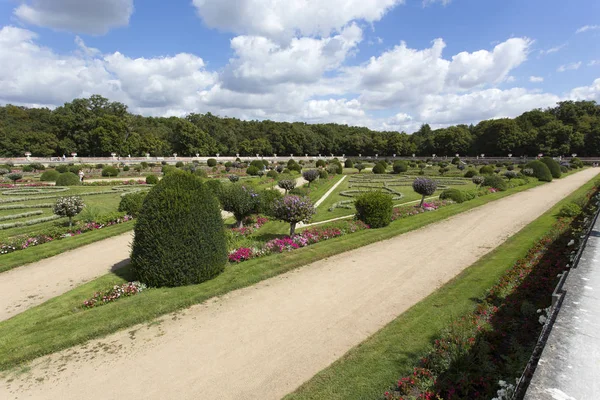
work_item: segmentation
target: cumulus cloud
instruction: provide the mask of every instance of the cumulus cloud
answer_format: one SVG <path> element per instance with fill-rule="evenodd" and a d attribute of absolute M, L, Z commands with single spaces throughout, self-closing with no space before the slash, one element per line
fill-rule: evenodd
<path fill-rule="evenodd" d="M 112 28 L 128 25 L 130 16 L 133 12 L 133 0 L 30 0 L 21 5 L 14 10 L 15 16 L 20 20 L 29 24 L 67 31 L 97 35 L 105 34 Z"/>
<path fill-rule="evenodd" d="M 360 0 L 192 0 L 199 15 L 207 26 L 240 34 L 262 36 L 277 40 L 288 38 L 298 35 L 305 36 L 328 36 L 335 31 L 339 31 L 350 22 L 356 20 L 362 20 L 370 23 L 380 20 L 387 11 L 397 5 L 404 3 L 404 0 L 372 0 L 368 1 Z"/>
<path fill-rule="evenodd" d="M 529 81 L 533 83 L 539 83 L 544 81 L 544 79 L 543 77 L 535 76 L 530 76 Z"/>
<path fill-rule="evenodd" d="M 557 71 L 560 72 L 564 72 L 568 70 L 575 70 L 579 69 L 582 63 L 582 62 L 578 61 L 580 62 L 574 62 L 562 65 L 557 68 Z"/>
<path fill-rule="evenodd" d="M 600 78 L 598 78 L 589 86 L 578 87 L 572 90 L 571 91 L 568 97 L 572 99 L 579 100 L 594 100 L 600 103 Z"/>

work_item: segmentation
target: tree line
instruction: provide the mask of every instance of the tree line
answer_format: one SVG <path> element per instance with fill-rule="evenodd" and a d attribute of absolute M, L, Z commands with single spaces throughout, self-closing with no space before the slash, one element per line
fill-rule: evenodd
<path fill-rule="evenodd" d="M 427 124 L 411 135 L 404 132 L 378 132 L 367 128 L 336 124 L 309 124 L 300 122 L 244 121 L 234 118 L 192 113 L 184 117 L 146 117 L 130 113 L 124 104 L 95 95 L 89 98 L 73 100 L 53 110 L 46 108 L 30 108 L 8 105 L 0 108 L 0 157 L 23 157 L 25 152 L 31 152 L 33 156 L 48 157 L 76 152 L 80 156 L 110 156 L 112 152 L 121 155 L 144 156 L 147 152 L 154 156 L 169 156 L 174 153 L 183 156 L 236 155 L 304 155 L 331 154 L 351 156 L 365 155 L 431 156 L 477 155 L 496 156 L 534 156 L 540 153 L 553 156 L 576 154 L 583 156 L 600 156 L 600 106 L 593 101 L 564 101 L 551 108 L 528 111 L 513 119 L 508 118 L 485 120 L 475 125 L 457 125 L 434 130 Z"/>

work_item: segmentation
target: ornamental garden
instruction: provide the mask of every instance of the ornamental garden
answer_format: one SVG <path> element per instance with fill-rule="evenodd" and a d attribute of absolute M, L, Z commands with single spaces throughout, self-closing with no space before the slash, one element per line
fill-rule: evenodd
<path fill-rule="evenodd" d="M 36 254 L 37 249 L 50 248 L 60 242 L 62 251 L 81 246 L 80 238 L 97 230 L 96 241 L 131 230 L 134 234 L 130 262 L 119 274 L 100 278 L 88 286 L 95 290 L 70 292 L 62 318 L 77 318 L 63 337 L 54 338 L 51 346 L 33 341 L 26 346 L 0 348 L 0 368 L 5 369 L 31 359 L 134 324 L 281 273 L 318 259 L 350 249 L 349 236 L 363 245 L 382 239 L 367 234 L 374 231 L 389 232 L 388 238 L 403 231 L 402 227 L 435 222 L 440 210 L 467 209 L 518 191 L 546 183 L 584 167 L 576 158 L 568 165 L 561 165 L 549 157 L 523 164 L 470 164 L 456 158 L 448 161 L 428 161 L 319 160 L 315 162 L 290 161 L 276 164 L 261 160 L 220 163 L 212 158 L 205 164 L 198 163 L 169 165 L 143 163 L 135 166 L 72 165 L 54 169 L 38 165 L 20 167 L 0 166 L 3 179 L 0 191 L 0 261 L 0 272 L 19 266 L 20 254 Z M 387 399 L 436 398 L 460 391 L 462 398 L 472 398 L 474 387 L 485 396 L 495 393 L 496 386 L 474 382 L 480 377 L 472 370 L 467 384 L 448 367 L 459 357 L 447 348 L 454 338 L 447 334 L 431 349 L 431 356 L 415 365 L 414 377 L 398 377 L 398 384 L 381 396 Z M 509 271 L 509 277 L 516 281 L 531 272 L 540 255 L 570 228 L 561 225 L 551 232 L 529 257 L 527 267 Z M 15 322 L 22 316 L 18 315 L 6 324 L 0 323 L 0 333 L 23 338 L 34 323 L 61 324 L 58 320 Z M 113 303 L 145 308 L 134 316 L 120 314 L 118 323 L 108 326 L 97 326 L 111 313 Z M 498 307 L 490 297 L 474 313 L 466 317 L 487 328 L 494 323 L 484 311 L 498 314 Z M 586 208 L 588 202 L 567 207 L 563 212 L 565 218 L 577 219 Z M 471 331 L 461 351 L 468 352 L 474 347 L 471 337 L 483 334 Z M 202 288 L 227 276 L 214 293 Z M 512 294 L 504 285 L 492 288 L 507 298 Z M 484 379 L 496 379 L 499 373 L 491 372 Z M 430 221 L 418 224 L 424 213 Z M 484 343 L 495 345 L 498 338 L 493 338 Z M 435 379 L 444 376 L 445 387 Z M 493 371 L 495 360 L 488 361 Z M 108 311 L 98 314 L 99 307 Z M 83 170 L 83 183 L 78 172 Z"/>

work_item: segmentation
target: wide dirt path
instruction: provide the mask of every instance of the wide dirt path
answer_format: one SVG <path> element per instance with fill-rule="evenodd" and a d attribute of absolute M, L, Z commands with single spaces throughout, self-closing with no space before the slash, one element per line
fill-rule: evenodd
<path fill-rule="evenodd" d="M 68 291 L 80 285 L 124 266 L 128 264 L 133 238 L 133 231 L 129 232 L 74 249 L 58 255 L 0 273 L 0 321 L 5 320 L 30 308 Z M 223 210 L 220 215 L 225 219 L 234 215 Z"/>
<path fill-rule="evenodd" d="M 0 399 L 81 399 L 88 398 L 119 399 L 133 397 L 149 399 L 278 399 L 290 392 L 413 305 L 428 295 L 553 206 L 557 202 L 600 172 L 596 169 L 588 169 L 564 179 L 504 198 L 418 230 L 326 259 L 186 310 L 165 316 L 150 324 L 142 325 L 36 360 L 28 373 L 6 377 L 0 384 Z"/>

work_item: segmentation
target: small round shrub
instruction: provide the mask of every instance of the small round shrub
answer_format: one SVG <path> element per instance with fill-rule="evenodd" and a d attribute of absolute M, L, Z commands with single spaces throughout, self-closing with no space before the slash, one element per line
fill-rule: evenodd
<path fill-rule="evenodd" d="M 155 175 L 150 175 L 146 176 L 146 183 L 154 185 L 158 183 L 159 181 L 158 177 Z"/>
<path fill-rule="evenodd" d="M 364 164 L 360 163 L 356 163 L 358 164 L 355 164 L 355 168 L 357 169 L 360 174 L 361 172 L 361 171 L 365 169 L 365 168 Z"/>
<path fill-rule="evenodd" d="M 299 164 L 295 162 L 292 165 L 288 164 L 288 169 L 292 171 L 297 171 L 295 172 L 301 173 L 302 169 L 302 166 Z"/>
<path fill-rule="evenodd" d="M 484 183 L 485 178 L 482 176 L 477 175 L 472 177 L 472 182 L 478 186 Z"/>
<path fill-rule="evenodd" d="M 123 168 L 124 173 L 125 172 L 128 172 L 130 169 L 131 168 L 127 165 L 126 164 Z"/>
<path fill-rule="evenodd" d="M 577 157 L 575 157 L 570 160 L 570 165 L 575 168 L 583 168 L 584 165 L 582 161 Z"/>
<path fill-rule="evenodd" d="M 46 169 L 46 167 L 42 164 L 38 162 L 37 163 L 33 163 L 29 165 L 35 170 L 33 171 L 42 171 Z"/>
<path fill-rule="evenodd" d="M 233 184 L 225 185 L 220 189 L 218 194 L 223 210 L 233 213 L 238 227 L 243 227 L 243 219 L 257 212 L 259 201 L 257 193 L 251 188 L 238 183 Z"/>
<path fill-rule="evenodd" d="M 344 165 L 345 168 L 352 168 L 354 167 L 354 163 L 350 159 L 346 159 Z"/>
<path fill-rule="evenodd" d="M 77 175 L 71 172 L 66 172 L 61 174 L 60 174 L 56 181 L 56 186 L 76 186 L 81 184 L 80 179 Z"/>
<path fill-rule="evenodd" d="M 102 169 L 102 173 L 101 173 L 103 177 L 116 177 L 119 173 L 119 169 L 113 166 L 107 166 Z"/>
<path fill-rule="evenodd" d="M 533 169 L 529 168 L 523 168 L 522 170 L 522 174 L 526 176 L 533 176 L 534 174 L 534 173 Z"/>
<path fill-rule="evenodd" d="M 453 201 L 457 203 L 461 203 L 467 200 L 465 195 L 464 192 L 454 188 L 450 188 L 445 190 L 441 192 L 439 196 L 440 200 L 446 200 L 448 199 Z"/>
<path fill-rule="evenodd" d="M 319 178 L 319 173 L 321 173 L 317 170 L 308 170 L 303 172 L 303 178 L 307 181 L 308 181 L 309 188 L 311 183 Z"/>
<path fill-rule="evenodd" d="M 68 171 L 68 166 L 66 165 L 57 165 L 55 169 L 60 173 L 64 173 Z"/>
<path fill-rule="evenodd" d="M 459 157 L 455 157 L 453 158 L 451 163 L 455 165 L 458 165 L 460 163 L 460 159 Z"/>
<path fill-rule="evenodd" d="M 11 173 L 5 176 L 10 180 L 14 182 L 13 183 L 23 178 L 22 174 L 16 173 Z"/>
<path fill-rule="evenodd" d="M 473 170 L 474 169 L 470 169 L 466 171 L 464 175 L 465 178 L 471 178 L 477 175 L 478 175 L 477 171 Z"/>
<path fill-rule="evenodd" d="M 231 175 L 227 178 L 233 183 L 238 182 L 240 180 L 239 176 L 235 175 Z"/>
<path fill-rule="evenodd" d="M 393 208 L 393 201 L 391 196 L 382 192 L 376 191 L 370 191 L 358 196 L 355 202 L 356 214 L 356 218 L 364 222 L 372 228 L 379 228 L 387 226 L 390 224 L 392 218 Z"/>
<path fill-rule="evenodd" d="M 212 158 L 209 158 L 207 161 L 207 162 L 208 167 L 213 167 L 217 165 L 217 163 L 216 159 Z"/>
<path fill-rule="evenodd" d="M 553 178 L 550 170 L 546 164 L 540 161 L 536 160 L 535 161 L 529 162 L 526 167 L 533 170 L 533 176 L 537 178 L 538 180 L 546 182 L 550 182 Z"/>
<path fill-rule="evenodd" d="M 514 179 L 518 177 L 518 173 L 514 171 L 508 171 L 504 173 L 504 175 L 505 177 L 510 180 Z"/>
<path fill-rule="evenodd" d="M 259 170 L 256 166 L 251 165 L 251 166 L 248 167 L 246 171 L 247 174 L 253 176 L 258 176 Z"/>
<path fill-rule="evenodd" d="M 316 167 L 321 168 L 326 166 L 326 164 L 324 160 L 317 160 L 316 163 Z"/>
<path fill-rule="evenodd" d="M 275 179 L 277 178 L 279 174 L 278 173 L 276 170 L 271 170 L 265 175 L 270 178 Z"/>
<path fill-rule="evenodd" d="M 492 166 L 486 165 L 482 167 L 481 167 L 479 171 L 479 172 L 481 175 L 492 174 L 494 173 L 494 169 Z"/>
<path fill-rule="evenodd" d="M 138 216 L 143 204 L 143 202 L 147 194 L 147 191 L 141 191 L 139 192 L 129 193 L 122 196 L 119 204 L 118 211 L 123 212 L 129 215 L 136 217 Z"/>
<path fill-rule="evenodd" d="M 484 186 L 494 188 L 503 191 L 507 190 L 508 186 L 506 181 L 499 176 L 497 175 L 488 175 L 484 177 L 483 187 Z"/>
<path fill-rule="evenodd" d="M 30 165 L 25 165 L 21 167 L 22 172 L 33 172 L 34 170 L 34 168 Z"/>
<path fill-rule="evenodd" d="M 563 165 L 564 166 L 559 167 L 561 168 L 561 172 L 563 173 L 567 173 L 569 170 L 569 168 L 568 167 Z"/>
<path fill-rule="evenodd" d="M 322 169 L 323 170 L 319 170 L 319 179 L 328 179 L 329 175 L 329 174 L 326 170 Z"/>
<path fill-rule="evenodd" d="M 386 168 L 383 164 L 379 163 L 373 167 L 372 172 L 375 174 L 385 174 L 386 172 Z"/>
<path fill-rule="evenodd" d="M 81 168 L 80 166 L 76 166 L 72 165 L 68 167 L 68 171 L 74 173 L 74 174 L 78 174 L 78 173 Z"/>
<path fill-rule="evenodd" d="M 42 174 L 40 178 L 40 181 L 49 182 L 56 182 L 56 181 L 60 175 L 60 173 L 53 169 L 49 169 L 51 170 L 47 170 L 43 173 Z"/>
<path fill-rule="evenodd" d="M 547 166 L 551 173 L 552 177 L 557 179 L 561 177 L 562 176 L 562 172 L 560 166 L 553 158 L 549 157 L 542 157 L 540 161 L 544 163 Z"/>
<path fill-rule="evenodd" d="M 568 203 L 563 206 L 560 210 L 558 214 L 559 217 L 571 218 L 576 217 L 580 214 L 582 213 L 582 209 L 578 204 L 572 203 Z"/>
<path fill-rule="evenodd" d="M 168 175 L 149 192 L 144 202 L 135 227 L 131 258 L 133 271 L 137 279 L 150 286 L 180 286 L 200 283 L 216 277 L 224 270 L 228 254 L 224 226 L 218 201 L 209 188 L 193 175 L 185 173 L 179 173 Z"/>
<path fill-rule="evenodd" d="M 282 172 L 282 174 L 290 174 L 291 171 L 287 168 L 284 168 Z"/>
<path fill-rule="evenodd" d="M 397 174 L 401 173 L 409 171 L 408 170 L 408 164 L 404 161 L 395 161 L 393 165 L 393 172 Z"/>
<path fill-rule="evenodd" d="M 413 182 L 413 190 L 422 196 L 421 203 L 420 201 L 419 207 L 422 207 L 426 196 L 430 196 L 434 194 L 437 189 L 437 183 L 431 179 L 425 178 L 416 178 Z"/>

